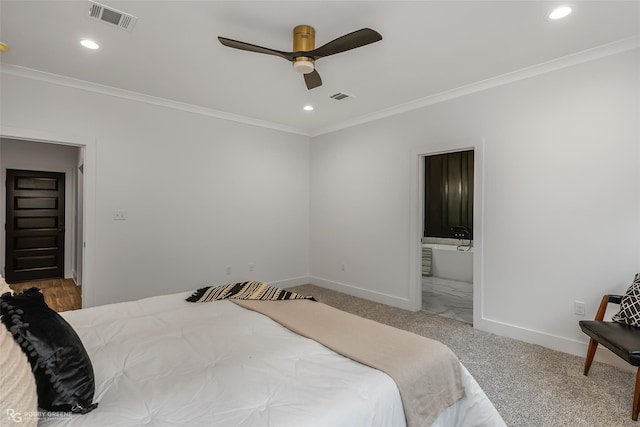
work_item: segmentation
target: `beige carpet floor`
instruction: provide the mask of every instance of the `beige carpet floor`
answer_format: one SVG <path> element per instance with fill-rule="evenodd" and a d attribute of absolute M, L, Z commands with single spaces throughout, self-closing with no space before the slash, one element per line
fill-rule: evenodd
<path fill-rule="evenodd" d="M 584 359 L 535 345 L 477 330 L 466 323 L 423 312 L 412 312 L 361 299 L 311 285 L 290 288 L 299 293 L 316 297 L 319 301 L 345 311 L 440 341 L 449 346 L 475 378 L 509 426 L 516 427 L 536 427 L 559 426 L 582 427 L 616 427 L 631 426 L 640 427 L 640 423 L 631 420 L 631 410 L 636 374 L 595 361 L 587 378 L 582 374 Z"/>

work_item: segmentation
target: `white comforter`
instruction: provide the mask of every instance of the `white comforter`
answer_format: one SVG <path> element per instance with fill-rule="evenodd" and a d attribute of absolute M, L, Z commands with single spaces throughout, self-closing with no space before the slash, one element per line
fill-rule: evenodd
<path fill-rule="evenodd" d="M 91 358 L 95 372 L 97 409 L 85 415 L 60 416 L 41 420 L 41 426 L 130 426 L 147 424 L 153 426 L 404 426 L 405 419 L 398 389 L 392 379 L 383 373 L 343 357 L 312 340 L 299 336 L 264 316 L 242 308 L 228 301 L 197 304 L 184 301 L 189 292 L 62 313 L 80 336 Z M 498 413 L 472 377 L 463 369 L 466 396 L 442 413 L 434 425 L 443 427 L 505 425 Z"/>

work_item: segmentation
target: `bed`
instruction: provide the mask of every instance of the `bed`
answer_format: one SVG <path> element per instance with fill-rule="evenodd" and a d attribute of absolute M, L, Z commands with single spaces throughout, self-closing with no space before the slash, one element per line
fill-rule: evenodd
<path fill-rule="evenodd" d="M 398 386 L 388 374 L 345 357 L 311 339 L 301 336 L 261 313 L 227 300 L 198 304 L 184 301 L 191 293 L 180 293 L 61 313 L 79 336 L 91 360 L 95 378 L 94 400 L 99 406 L 86 414 L 41 414 L 38 425 L 45 427 L 78 426 L 341 426 L 403 426 L 408 424 Z M 434 426 L 504 426 L 504 422 L 481 388 L 465 368 L 460 366 L 464 396 L 435 416 Z"/>

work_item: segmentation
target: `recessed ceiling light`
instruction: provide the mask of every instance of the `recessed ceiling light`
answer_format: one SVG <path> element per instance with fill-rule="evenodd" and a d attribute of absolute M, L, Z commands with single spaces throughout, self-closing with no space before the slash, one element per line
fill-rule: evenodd
<path fill-rule="evenodd" d="M 306 111 L 310 111 L 314 110 L 314 107 L 310 105 L 307 105 L 302 108 Z"/>
<path fill-rule="evenodd" d="M 548 18 L 552 20 L 556 20 L 561 19 L 567 16 L 572 12 L 572 8 L 568 6 L 560 6 L 552 11 L 548 16 Z"/>
<path fill-rule="evenodd" d="M 84 39 L 80 41 L 81 45 L 85 47 L 86 48 L 94 50 L 99 49 L 99 45 L 95 42 L 89 39 Z"/>

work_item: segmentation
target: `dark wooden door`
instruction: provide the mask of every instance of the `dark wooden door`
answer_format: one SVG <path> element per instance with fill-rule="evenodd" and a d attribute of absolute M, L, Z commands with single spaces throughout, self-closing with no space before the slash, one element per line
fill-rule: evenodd
<path fill-rule="evenodd" d="M 65 188 L 65 173 L 28 171 L 7 169 L 6 182 L 6 212 L 5 237 L 6 244 L 5 261 L 5 277 L 7 282 L 11 283 L 34 280 L 64 277 L 64 242 L 65 228 L 64 224 Z"/>

